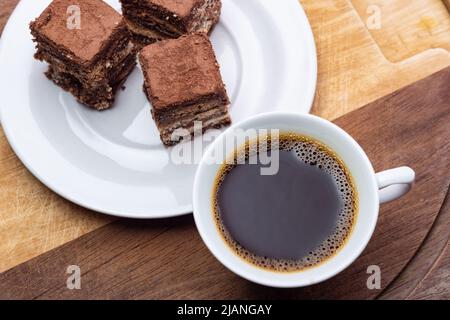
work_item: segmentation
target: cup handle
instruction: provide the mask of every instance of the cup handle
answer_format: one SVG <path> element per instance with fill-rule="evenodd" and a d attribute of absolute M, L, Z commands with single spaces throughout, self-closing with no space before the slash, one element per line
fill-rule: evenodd
<path fill-rule="evenodd" d="M 380 204 L 388 202 L 396 199 L 404 195 L 410 190 L 413 183 L 415 179 L 415 172 L 409 167 L 404 166 L 380 172 L 376 174 L 376 179 L 378 184 L 379 192 L 379 198 Z"/>

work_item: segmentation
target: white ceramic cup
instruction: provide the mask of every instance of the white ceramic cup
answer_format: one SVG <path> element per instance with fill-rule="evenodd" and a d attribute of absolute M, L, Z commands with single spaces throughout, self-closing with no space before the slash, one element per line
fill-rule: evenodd
<path fill-rule="evenodd" d="M 193 207 L 195 222 L 203 241 L 216 258 L 229 269 L 242 277 L 259 284 L 275 287 L 299 287 L 311 285 L 331 278 L 349 266 L 362 252 L 368 243 L 376 226 L 380 204 L 398 198 L 408 191 L 415 178 L 415 172 L 406 166 L 381 172 L 376 174 L 366 154 L 356 141 L 343 130 L 331 122 L 312 115 L 276 112 L 256 116 L 232 126 L 218 137 L 205 153 L 196 173 L 193 194 Z M 348 240 L 338 253 L 316 267 L 297 272 L 283 273 L 258 268 L 236 255 L 223 239 L 216 226 L 212 210 L 213 189 L 216 176 L 221 165 L 230 154 L 223 154 L 221 159 L 213 164 L 208 160 L 219 156 L 213 151 L 219 146 L 223 146 L 236 135 L 237 129 L 278 129 L 282 131 L 294 132 L 311 137 L 325 144 L 341 158 L 353 177 L 358 197 L 358 212 L 353 231 L 350 235 Z"/>

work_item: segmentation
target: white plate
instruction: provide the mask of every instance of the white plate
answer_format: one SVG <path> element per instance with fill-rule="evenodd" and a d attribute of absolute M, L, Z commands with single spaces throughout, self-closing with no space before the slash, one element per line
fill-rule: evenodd
<path fill-rule="evenodd" d="M 158 218 L 190 213 L 192 209 L 192 187 L 196 165 L 176 165 L 169 159 L 170 149 L 163 147 L 150 113 L 150 106 L 142 91 L 143 78 L 137 67 L 127 81 L 125 91 L 119 93 L 116 105 L 109 111 L 97 112 L 78 104 L 72 97 L 48 81 L 43 74 L 47 66 L 33 59 L 34 48 L 27 24 L 40 14 L 50 1 L 21 0 L 3 33 L 0 55 L 0 109 L 3 128 L 12 147 L 26 167 L 42 182 L 58 194 L 80 205 L 96 211 L 118 216 L 136 218 Z M 309 113 L 313 100 L 316 86 L 317 64 L 314 40 L 308 20 L 297 0 L 224 0 L 221 20 L 211 37 L 232 104 L 231 109 L 232 121 L 236 122 L 258 113 L 279 110 Z M 107 2 L 120 9 L 117 0 Z"/>

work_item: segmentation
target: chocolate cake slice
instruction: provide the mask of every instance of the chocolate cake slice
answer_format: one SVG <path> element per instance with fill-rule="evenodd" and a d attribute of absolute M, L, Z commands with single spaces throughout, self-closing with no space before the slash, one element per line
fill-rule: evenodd
<path fill-rule="evenodd" d="M 177 38 L 188 33 L 199 32 L 209 33 L 218 21 L 220 16 L 221 8 L 221 0 L 120 0 L 122 4 L 122 8 L 123 14 L 132 33 L 134 42 L 142 46 L 161 40 L 173 38 Z"/>
<path fill-rule="evenodd" d="M 49 68 L 46 74 L 49 79 L 75 96 L 79 102 L 99 110 L 106 109 L 112 106 L 115 98 L 115 94 L 136 64 L 137 47 L 132 43 L 130 33 L 122 16 L 102 0 L 54 0 L 35 21 L 30 23 L 30 27 L 36 46 L 35 59 L 48 62 Z"/>
<path fill-rule="evenodd" d="M 195 33 L 175 39 L 167 40 L 154 43 L 143 48 L 139 55 L 139 59 L 144 76 L 144 90 L 152 106 L 152 115 L 160 132 L 162 142 L 168 146 L 178 143 L 184 136 L 180 137 L 177 129 L 182 129 L 190 135 L 194 134 L 194 122 L 201 121 L 203 132 L 211 128 L 218 128 L 231 123 L 228 111 L 229 101 L 212 46 L 207 36 L 203 33 Z"/>

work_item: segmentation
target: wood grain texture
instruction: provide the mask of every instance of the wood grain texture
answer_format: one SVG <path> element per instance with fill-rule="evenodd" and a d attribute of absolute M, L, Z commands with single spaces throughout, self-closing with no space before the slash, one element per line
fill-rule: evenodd
<path fill-rule="evenodd" d="M 411 299 L 433 299 L 450 300 L 450 242 L 448 242 L 444 250 L 427 275 L 419 284 L 411 294 L 408 298 Z"/>
<path fill-rule="evenodd" d="M 0 245 L 0 270 L 5 270 L 21 261 L 25 261 L 40 253 L 45 252 L 82 235 L 90 231 L 97 226 L 103 225 L 111 221 L 109 217 L 91 212 L 72 203 L 64 200 L 40 183 L 22 164 L 12 151 L 2 131 L 0 130 L 0 231 L 1 238 Z"/>
<path fill-rule="evenodd" d="M 442 265 L 438 262 L 448 260 L 450 255 L 449 245 L 450 233 L 450 189 L 446 197 L 439 214 L 425 240 L 413 258 L 406 267 L 378 298 L 383 299 L 410 299 L 415 298 L 425 282 L 428 286 L 427 290 L 433 290 L 437 294 L 428 296 L 435 299 L 442 299 L 444 294 L 450 294 L 450 280 L 448 276 L 450 273 L 450 264 Z M 431 282 L 426 279 L 437 277 L 436 270 L 439 275 L 439 281 Z M 440 274 L 440 271 L 446 267 L 446 274 Z"/>
<path fill-rule="evenodd" d="M 19 1 L 20 0 L 2 0 L 0 4 L 0 36 L 7 21 L 7 20 L 12 12 Z"/>
<path fill-rule="evenodd" d="M 318 88 L 312 112 L 331 120 L 393 92 L 450 65 L 450 53 L 442 48 L 423 51 L 417 50 L 417 54 L 407 59 L 394 63 L 388 60 L 370 33 L 361 17 L 355 9 L 351 1 L 337 0 L 326 0 L 322 1 L 308 0 L 301 1 L 310 21 L 315 36 L 318 54 L 319 71 L 318 76 Z M 402 16 L 407 19 L 408 14 Z"/>
<path fill-rule="evenodd" d="M 426 50 L 398 63 L 392 63 L 384 56 L 379 44 L 373 38 L 350 0 L 301 0 L 313 29 L 317 43 L 319 68 L 318 89 L 313 109 L 314 113 L 329 119 L 334 119 L 441 69 L 450 65 L 450 55 L 447 50 L 440 49 Z M 9 147 L 0 129 L 0 198 L 0 234 L 2 235 L 0 245 L 0 271 L 4 271 L 38 255 L 100 227 L 114 220 L 74 206 L 50 191 L 36 180 L 20 163 Z M 0 29 L 2 28 L 7 16 L 18 0 L 1 0 L 0 5 Z M 431 9 L 423 8 L 431 16 Z"/>
<path fill-rule="evenodd" d="M 450 13 L 450 0 L 442 0 L 447 8 Z"/>
<path fill-rule="evenodd" d="M 430 48 L 442 48 L 450 51 L 450 15 L 442 0 L 352 0 L 352 3 L 366 25 L 370 33 L 379 46 L 385 57 L 392 62 L 400 62 Z M 376 17 L 379 17 L 380 25 L 373 23 Z"/>
<path fill-rule="evenodd" d="M 382 289 L 387 288 L 418 250 L 438 216 L 448 189 L 450 166 L 450 109 L 448 105 L 449 98 L 450 68 L 340 118 L 336 122 L 356 138 L 372 160 L 376 170 L 409 164 L 416 170 L 417 180 L 411 192 L 401 199 L 382 206 L 379 222 L 372 240 L 362 255 L 353 265 L 336 277 L 324 283 L 301 289 L 279 290 L 256 285 L 242 279 L 225 269 L 207 250 L 197 233 L 191 216 L 174 219 L 141 222 L 126 220 L 117 221 L 19 266 L 0 275 L 0 298 L 51 299 L 55 298 L 92 299 L 106 298 L 111 299 L 174 299 L 178 298 L 195 299 L 234 299 L 311 298 L 376 298 L 382 291 L 366 289 L 367 271 L 368 265 L 379 265 L 382 271 Z M 73 264 L 80 266 L 82 273 L 82 290 L 68 290 L 66 286 L 66 267 Z M 435 265 L 436 272 L 434 277 L 428 277 L 427 282 L 435 282 L 448 275 L 447 258 L 441 258 Z M 421 294 L 427 296 L 432 293 L 421 290 Z M 428 289 L 427 283 L 420 284 Z"/>

